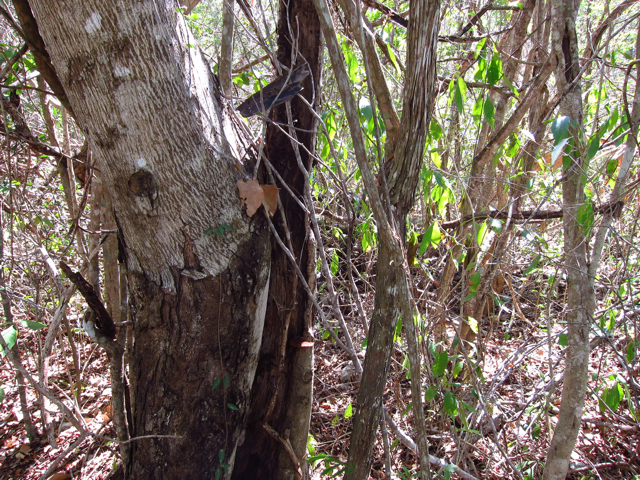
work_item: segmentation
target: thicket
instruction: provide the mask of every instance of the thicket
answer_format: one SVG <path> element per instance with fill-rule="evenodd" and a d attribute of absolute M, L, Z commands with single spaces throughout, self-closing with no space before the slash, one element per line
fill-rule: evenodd
<path fill-rule="evenodd" d="M 640 301 L 638 153 L 640 7 L 634 2 L 582 1 L 578 15 L 584 136 L 576 143 L 570 133 L 571 119 L 558 113 L 561 98 L 546 58 L 551 49 L 549 2 L 447 2 L 443 2 L 437 57 L 437 93 L 413 209 L 408 216 L 405 241 L 411 291 L 419 313 L 412 319 L 398 318 L 379 438 L 372 453 L 374 478 L 414 477 L 418 468 L 407 347 L 403 329 L 408 320 L 417 324 L 429 453 L 445 479 L 458 474 L 486 478 L 539 478 L 554 429 L 565 368 L 567 274 L 564 255 L 562 183 L 573 154 L 586 160 L 582 176 L 585 199 L 575 215 L 586 240 L 597 304 L 590 326 L 589 381 L 581 431 L 569 470 L 571 478 L 640 478 L 640 413 L 638 305 Z M 119 459 L 110 418 L 107 361 L 83 325 L 88 306 L 57 266 L 63 261 L 76 271 L 90 265 L 86 275 L 92 285 L 108 288 L 109 274 L 102 263 L 117 258 L 116 224 L 110 223 L 108 194 L 100 188 L 100 175 L 79 129 L 39 75 L 31 52 L 24 47 L 10 8 L 2 9 L 2 96 L 0 292 L 3 304 L 1 388 L 3 474 L 8 478 L 48 476 L 61 467 L 84 478 L 104 478 Z M 350 420 L 355 410 L 360 377 L 353 358 L 364 359 L 376 287 L 378 232 L 360 172 L 333 72 L 328 61 L 322 79 L 320 122 L 311 189 L 328 269 L 317 259 L 317 298 L 329 322 L 315 324 L 316 375 L 308 459 L 315 475 L 323 478 L 348 472 Z M 242 0 L 236 16 L 232 104 L 237 105 L 274 79 L 268 53 L 274 53 L 278 4 L 259 0 L 251 7 Z M 375 38 L 396 111 L 402 109 L 407 33 L 408 2 L 364 0 L 362 7 Z M 370 96 L 363 56 L 342 10 L 335 5 L 333 13 L 370 161 L 380 172 L 381 149 L 387 140 L 385 120 Z M 222 27 L 222 4 L 204 1 L 186 16 L 215 72 Z M 265 123 L 259 115 L 246 121 L 257 141 L 263 136 Z M 19 363 L 7 361 L 5 348 L 13 350 Z"/>

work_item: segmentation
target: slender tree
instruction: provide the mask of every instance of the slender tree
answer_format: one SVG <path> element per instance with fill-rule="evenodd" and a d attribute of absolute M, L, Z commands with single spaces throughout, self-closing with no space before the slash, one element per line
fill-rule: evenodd
<path fill-rule="evenodd" d="M 576 26 L 576 19 L 580 0 L 557 0 L 552 3 L 552 48 L 557 62 L 555 76 L 558 92 L 563 95 L 560 105 L 560 117 L 556 122 L 556 131 L 562 131 L 566 122 L 569 139 L 563 158 L 563 181 L 562 185 L 565 268 L 567 277 L 566 309 L 565 318 L 568 328 L 564 379 L 559 417 L 548 453 L 543 478 L 547 480 L 560 480 L 566 477 L 570 459 L 580 428 L 587 387 L 590 348 L 589 333 L 595 307 L 594 288 L 588 274 L 586 230 L 579 220 L 579 210 L 585 203 L 584 187 L 586 175 L 584 122 L 580 73 L 580 64 Z"/>

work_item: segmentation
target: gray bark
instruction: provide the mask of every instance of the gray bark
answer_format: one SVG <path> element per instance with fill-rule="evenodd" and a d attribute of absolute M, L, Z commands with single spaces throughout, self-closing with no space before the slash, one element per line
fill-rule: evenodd
<path fill-rule="evenodd" d="M 589 348 L 589 331 L 595 307 L 594 288 L 589 280 L 586 250 L 587 240 L 583 229 L 577 219 L 578 210 L 584 203 L 584 185 L 581 178 L 584 174 L 584 160 L 580 153 L 580 147 L 565 152 L 571 159 L 570 165 L 565 169 L 563 185 L 563 219 L 565 266 L 567 277 L 566 307 L 565 320 L 568 326 L 566 363 L 559 417 L 548 453 L 543 476 L 544 480 L 562 480 L 566 478 L 570 459 L 580 428 L 588 380 Z M 558 92 L 570 88 L 560 103 L 560 113 L 570 117 L 574 123 L 570 130 L 576 148 L 584 142 L 582 101 L 580 81 L 573 84 L 580 71 L 577 37 L 575 24 L 579 1 L 573 0 L 556 0 L 552 5 L 552 18 L 554 23 L 552 31 L 552 48 L 557 60 L 555 75 Z"/>
<path fill-rule="evenodd" d="M 110 2 L 73 0 L 64 2 L 33 1 L 31 5 L 49 54 L 81 128 L 88 139 L 112 201 L 128 267 L 133 341 L 130 373 L 132 396 L 131 457 L 126 469 L 130 478 L 211 478 L 220 465 L 219 456 L 232 465 L 236 447 L 242 442 L 246 415 L 260 347 L 269 280 L 270 243 L 260 215 L 249 219 L 240 204 L 235 184 L 241 175 L 236 167 L 245 149 L 222 104 L 208 65 L 196 48 L 182 17 L 171 1 Z M 221 236 L 210 232 L 223 224 L 232 228 Z M 227 377 L 229 386 L 212 387 Z"/>

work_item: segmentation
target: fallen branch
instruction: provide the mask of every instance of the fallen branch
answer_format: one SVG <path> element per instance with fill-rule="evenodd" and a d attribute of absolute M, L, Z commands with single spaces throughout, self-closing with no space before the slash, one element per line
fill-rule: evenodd
<path fill-rule="evenodd" d="M 490 218 L 505 220 L 509 217 L 509 212 L 503 210 L 477 213 L 466 215 L 461 218 L 447 222 L 440 223 L 440 227 L 444 229 L 454 229 L 467 222 L 484 220 Z M 562 218 L 564 213 L 562 209 L 558 210 L 538 211 L 534 209 L 520 212 L 512 212 L 510 217 L 512 221 L 522 221 L 541 220 Z M 593 210 L 598 214 L 603 214 L 607 212 L 612 212 L 613 218 L 619 218 L 624 205 L 624 201 L 618 200 L 619 201 L 605 203 Z"/>

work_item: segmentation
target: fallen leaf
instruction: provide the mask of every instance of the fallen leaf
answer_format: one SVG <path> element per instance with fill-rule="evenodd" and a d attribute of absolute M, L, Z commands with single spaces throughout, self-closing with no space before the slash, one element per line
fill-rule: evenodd
<path fill-rule="evenodd" d="M 31 448 L 29 444 L 22 444 L 20 448 L 19 449 L 20 452 L 26 455 L 27 454 L 31 451 Z"/>
<path fill-rule="evenodd" d="M 252 217 L 262 203 L 264 196 L 263 190 L 256 179 L 252 179 L 248 181 L 238 180 L 237 184 L 242 205 L 247 207 L 247 216 Z"/>
<path fill-rule="evenodd" d="M 66 472 L 58 472 L 48 478 L 48 480 L 66 480 L 70 478 L 72 478 L 70 474 Z"/>
<path fill-rule="evenodd" d="M 270 217 L 273 217 L 277 209 L 277 202 L 279 189 L 273 185 L 261 185 L 262 189 L 264 193 L 264 198 L 262 202 Z"/>
<path fill-rule="evenodd" d="M 10 439 L 5 443 L 3 448 L 9 449 L 14 447 L 17 443 L 18 439 L 17 437 L 13 437 Z"/>

